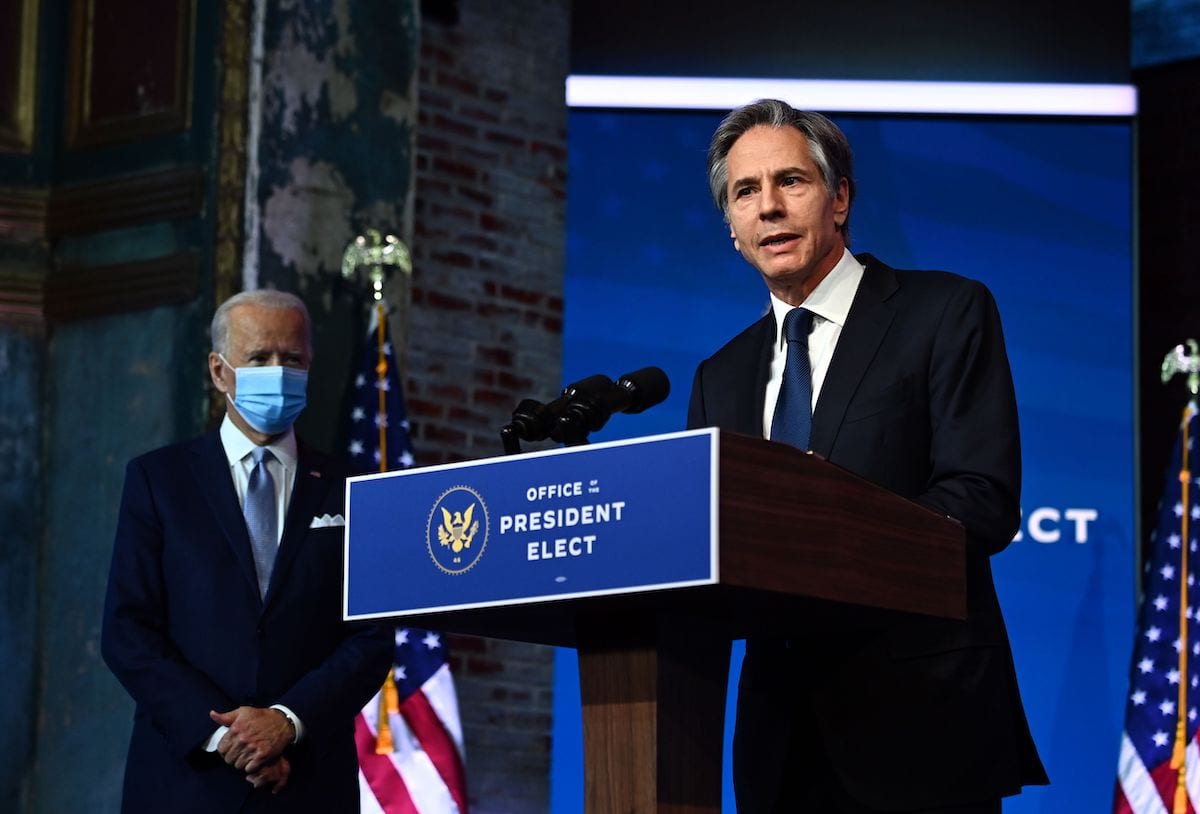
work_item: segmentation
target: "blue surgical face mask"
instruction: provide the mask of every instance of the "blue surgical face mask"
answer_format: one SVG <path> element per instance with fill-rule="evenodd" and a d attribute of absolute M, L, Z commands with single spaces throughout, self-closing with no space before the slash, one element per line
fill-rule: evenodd
<path fill-rule="evenodd" d="M 218 354 L 220 359 L 235 373 L 236 395 L 232 402 L 238 412 L 254 430 L 267 435 L 275 435 L 287 430 L 306 406 L 306 394 L 308 375 L 306 370 L 282 366 L 244 367 L 233 367 L 223 355 Z"/>

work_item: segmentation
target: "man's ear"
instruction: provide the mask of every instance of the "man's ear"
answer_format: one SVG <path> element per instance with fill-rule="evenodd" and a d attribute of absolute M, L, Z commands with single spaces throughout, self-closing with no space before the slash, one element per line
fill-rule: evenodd
<path fill-rule="evenodd" d="M 227 367 L 217 352 L 210 352 L 208 359 L 208 363 L 210 375 L 214 387 L 220 392 L 228 395 L 230 388 L 223 379 L 224 370 L 223 369 Z"/>
<path fill-rule="evenodd" d="M 842 178 L 839 183 L 837 193 L 834 198 L 833 207 L 833 211 L 835 224 L 839 227 L 843 226 L 847 221 L 850 207 L 849 200 L 849 189 L 847 179 Z"/>

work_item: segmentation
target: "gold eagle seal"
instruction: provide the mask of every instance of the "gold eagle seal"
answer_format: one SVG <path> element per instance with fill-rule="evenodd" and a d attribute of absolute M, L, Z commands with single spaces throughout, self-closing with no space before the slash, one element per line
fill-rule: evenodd
<path fill-rule="evenodd" d="M 479 492 L 468 486 L 459 485 L 449 488 L 441 494 L 430 509 L 426 530 L 426 546 L 433 563 L 444 573 L 455 575 L 463 574 L 477 564 L 487 546 L 489 521 L 487 506 Z"/>
<path fill-rule="evenodd" d="M 478 521 L 473 521 L 473 514 L 477 504 L 473 502 L 463 511 L 455 511 L 451 513 L 445 506 L 440 507 L 443 518 L 442 524 L 437 530 L 439 541 L 443 546 L 448 546 L 456 555 L 464 549 L 470 549 L 472 541 L 478 532 L 480 526 Z"/>

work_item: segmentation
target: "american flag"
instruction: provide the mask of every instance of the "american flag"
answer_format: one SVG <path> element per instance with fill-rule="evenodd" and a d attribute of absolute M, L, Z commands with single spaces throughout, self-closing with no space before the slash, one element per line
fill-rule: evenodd
<path fill-rule="evenodd" d="M 1195 584 L 1198 528 L 1200 524 L 1200 491 L 1190 473 L 1196 466 L 1197 407 L 1192 402 L 1185 411 L 1165 483 L 1156 530 L 1152 535 L 1142 578 L 1142 597 L 1133 655 L 1113 809 L 1115 814 L 1192 814 L 1200 808 L 1200 751 L 1196 739 L 1200 701 L 1200 625 Z"/>
<path fill-rule="evenodd" d="M 378 302 L 372 309 L 362 359 L 351 385 L 348 401 L 349 412 L 347 453 L 350 468 L 356 475 L 411 467 L 414 462 L 407 415 L 388 331 L 385 307 Z"/>
<path fill-rule="evenodd" d="M 440 634 L 413 628 L 396 628 L 393 671 L 383 686 L 356 718 L 361 810 L 364 814 L 468 814 L 462 732 L 454 686 Z M 403 397 L 387 332 L 386 310 L 380 302 L 374 306 L 361 368 L 350 386 L 347 450 L 350 466 L 355 473 L 382 472 L 414 464 Z"/>

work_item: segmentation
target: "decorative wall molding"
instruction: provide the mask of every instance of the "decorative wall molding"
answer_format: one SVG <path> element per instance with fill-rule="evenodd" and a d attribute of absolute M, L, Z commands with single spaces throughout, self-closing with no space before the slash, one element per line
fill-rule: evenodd
<path fill-rule="evenodd" d="M 82 234 L 152 222 L 196 217 L 201 214 L 204 200 L 203 175 L 199 169 L 189 167 L 136 176 L 99 181 L 55 189 L 51 194 L 49 219 L 51 237 Z"/>
<path fill-rule="evenodd" d="M 155 222 L 193 218 L 202 214 L 204 202 L 204 177 L 197 167 L 185 167 L 135 176 L 108 179 L 63 187 L 41 188 L 0 188 L 0 235 L 47 239 L 86 234 Z"/>
<path fill-rule="evenodd" d="M 36 102 L 38 15 L 40 3 L 36 0 L 15 0 L 15 2 L 0 3 L 0 152 L 28 153 L 33 149 Z"/>
<path fill-rule="evenodd" d="M 61 322 L 190 302 L 199 295 L 200 265 L 199 256 L 194 252 L 182 252 L 158 258 L 100 266 L 65 267 L 43 277 L 27 273 L 0 273 L 0 322 L 34 319 Z"/>
<path fill-rule="evenodd" d="M 44 317 L 45 281 L 43 276 L 27 273 L 0 272 L 0 326 L 13 321 L 39 321 Z"/>
<path fill-rule="evenodd" d="M 250 57 L 253 38 L 251 0 L 225 0 L 220 35 L 220 88 L 217 106 L 217 169 L 215 203 L 214 269 L 211 294 L 214 307 L 242 289 L 243 248 L 245 237 L 245 204 L 248 192 L 247 171 L 247 146 Z M 224 414 L 226 403 L 224 396 L 211 386 L 206 376 L 209 426 L 215 426 Z"/>
<path fill-rule="evenodd" d="M 133 0 L 72 0 L 67 105 L 66 143 L 68 148 L 101 145 L 185 130 L 190 126 L 195 0 L 157 0 L 152 4 Z M 167 32 L 165 36 L 147 37 L 146 31 Z"/>
<path fill-rule="evenodd" d="M 0 236 L 8 236 L 34 238 L 46 237 L 49 217 L 49 191 L 44 188 L 0 188 Z"/>
<path fill-rule="evenodd" d="M 218 102 L 215 261 L 214 288 L 214 302 L 219 303 L 241 290 L 247 162 L 246 146 L 248 98 L 248 72 L 250 68 L 250 10 L 248 0 L 226 0 L 220 36 L 220 96 Z"/>

